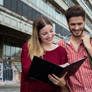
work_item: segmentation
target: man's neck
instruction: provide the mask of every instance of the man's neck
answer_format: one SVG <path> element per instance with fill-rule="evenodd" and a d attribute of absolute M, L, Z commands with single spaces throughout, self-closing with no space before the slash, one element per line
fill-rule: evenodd
<path fill-rule="evenodd" d="M 80 37 L 75 37 L 72 35 L 71 34 L 70 41 L 75 43 L 80 44 L 82 43 L 82 41 Z"/>
<path fill-rule="evenodd" d="M 78 49 L 81 43 L 82 43 L 82 39 L 81 41 L 80 37 L 76 37 L 72 36 L 70 38 L 70 42 L 71 42 L 76 52 L 77 50 L 78 52 Z"/>

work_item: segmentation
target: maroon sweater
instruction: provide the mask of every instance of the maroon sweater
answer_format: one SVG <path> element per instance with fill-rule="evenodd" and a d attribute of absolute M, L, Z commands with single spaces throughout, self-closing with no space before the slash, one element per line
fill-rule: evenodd
<path fill-rule="evenodd" d="M 22 71 L 21 78 L 21 89 L 20 87 L 21 92 L 61 92 L 61 89 L 57 87 L 51 86 L 48 84 L 40 81 L 34 80 L 29 80 L 27 74 L 28 76 L 28 72 L 31 62 L 32 62 L 29 56 L 28 55 L 28 51 L 27 44 L 26 42 L 23 46 L 21 56 Z M 55 49 L 51 51 L 46 51 L 45 55 L 43 57 L 44 59 L 49 61 L 55 64 L 59 65 L 63 64 L 67 62 L 67 54 L 64 48 L 60 46 Z"/>

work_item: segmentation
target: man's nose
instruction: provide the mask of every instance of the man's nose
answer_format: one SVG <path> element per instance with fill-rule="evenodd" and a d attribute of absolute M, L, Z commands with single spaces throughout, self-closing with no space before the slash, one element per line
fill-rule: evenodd
<path fill-rule="evenodd" d="M 78 30 L 79 28 L 79 26 L 77 25 L 75 25 L 75 29 Z"/>

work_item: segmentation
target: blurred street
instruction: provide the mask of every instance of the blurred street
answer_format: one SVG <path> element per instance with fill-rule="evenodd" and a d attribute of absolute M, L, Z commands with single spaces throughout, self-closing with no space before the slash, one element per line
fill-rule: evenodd
<path fill-rule="evenodd" d="M 0 87 L 0 92 L 20 92 L 19 89 L 19 87 Z"/>
<path fill-rule="evenodd" d="M 20 92 L 20 88 L 19 84 L 14 84 L 16 85 L 0 85 L 0 92 Z"/>

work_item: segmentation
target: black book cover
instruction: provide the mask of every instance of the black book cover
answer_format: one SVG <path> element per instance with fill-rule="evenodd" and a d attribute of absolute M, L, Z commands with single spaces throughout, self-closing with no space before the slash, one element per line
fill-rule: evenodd
<path fill-rule="evenodd" d="M 54 64 L 39 57 L 35 56 L 34 57 L 32 61 L 32 63 L 29 70 L 28 77 L 32 79 L 39 80 L 47 83 L 53 85 L 52 83 L 48 78 L 48 74 L 54 74 L 58 76 L 58 77 L 62 77 L 66 71 L 67 73 L 68 71 L 68 76 L 70 76 L 74 74 L 79 68 L 83 62 L 84 62 L 87 57 L 84 57 L 79 60 L 74 62 L 75 63 L 72 63 L 65 67 L 62 67 L 58 65 Z"/>

